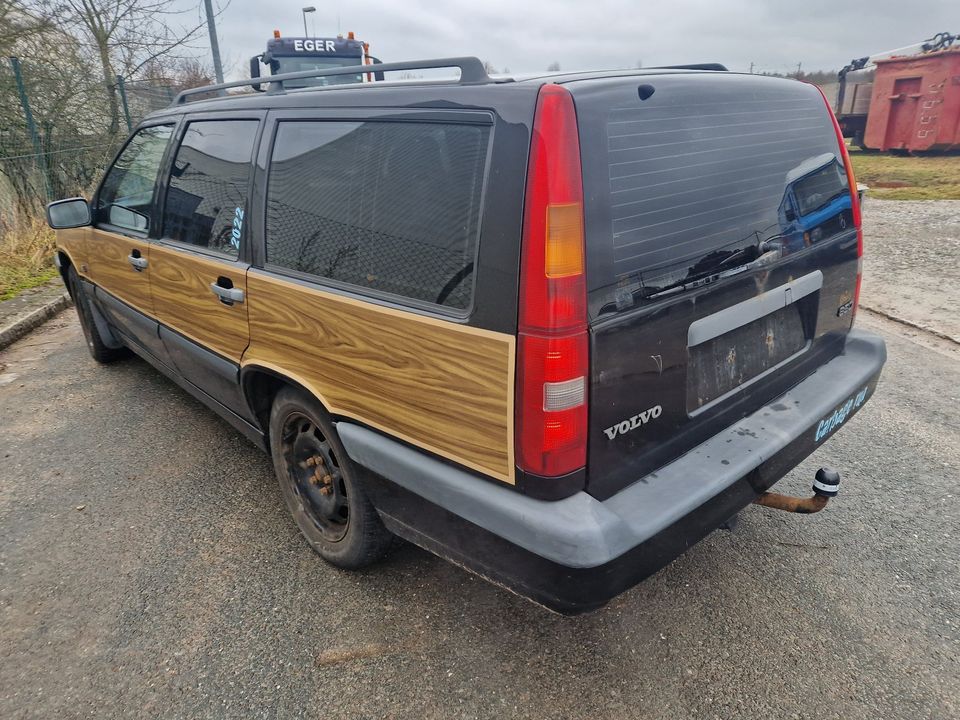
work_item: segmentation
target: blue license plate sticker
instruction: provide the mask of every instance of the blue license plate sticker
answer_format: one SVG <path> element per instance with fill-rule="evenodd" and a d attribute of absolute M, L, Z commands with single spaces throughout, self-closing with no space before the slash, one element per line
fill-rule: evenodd
<path fill-rule="evenodd" d="M 818 424 L 815 435 L 815 442 L 821 441 L 842 425 L 849 416 L 864 403 L 868 394 L 869 387 L 865 387 L 836 408 L 833 412 L 821 420 Z"/>

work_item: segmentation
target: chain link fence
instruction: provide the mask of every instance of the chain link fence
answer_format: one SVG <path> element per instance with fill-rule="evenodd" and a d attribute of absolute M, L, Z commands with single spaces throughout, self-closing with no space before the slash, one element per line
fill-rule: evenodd
<path fill-rule="evenodd" d="M 45 203 L 54 199 L 78 195 L 88 195 L 97 179 L 134 126 L 147 115 L 170 104 L 175 94 L 172 88 L 145 81 L 125 81 L 118 77 L 110 83 L 78 72 L 76 77 L 65 76 L 62 69 L 14 58 L 3 58 L 0 62 L 0 214 L 0 232 L 15 216 L 35 216 Z"/>

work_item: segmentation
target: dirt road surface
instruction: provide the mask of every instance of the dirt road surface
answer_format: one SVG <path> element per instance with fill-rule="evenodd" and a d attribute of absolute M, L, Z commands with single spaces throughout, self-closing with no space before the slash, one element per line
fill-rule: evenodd
<path fill-rule="evenodd" d="M 347 574 L 324 564 L 305 546 L 283 506 L 266 458 L 216 417 L 137 358 L 102 368 L 89 359 L 72 309 L 0 354 L 0 659 L 0 718 L 96 717 L 533 718 L 953 718 L 960 716 L 960 502 L 960 435 L 958 424 L 959 346 L 861 312 L 858 323 L 886 335 L 890 357 L 879 391 L 866 408 L 778 487 L 805 495 L 818 465 L 833 465 L 844 473 L 841 495 L 820 515 L 800 517 L 751 506 L 734 532 L 719 531 L 658 574 L 593 615 L 561 619 L 407 544 L 370 571 Z"/>
<path fill-rule="evenodd" d="M 938 332 L 960 342 L 960 200 L 914 201 L 873 200 L 868 198 L 864 206 L 865 253 L 862 303 L 870 308 L 905 320 L 916 326 Z"/>

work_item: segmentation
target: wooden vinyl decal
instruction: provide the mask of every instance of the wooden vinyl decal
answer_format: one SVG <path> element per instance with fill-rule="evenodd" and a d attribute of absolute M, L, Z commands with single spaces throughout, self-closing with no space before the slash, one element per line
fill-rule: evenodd
<path fill-rule="evenodd" d="M 93 282 L 114 296 L 148 316 L 154 316 L 150 291 L 151 271 L 149 267 L 141 271 L 135 270 L 127 258 L 136 250 L 145 258 L 149 258 L 150 243 L 143 239 L 131 238 L 120 234 L 100 229 L 92 229 L 85 244 L 84 259 L 73 257 L 73 261 L 88 265 L 88 270 L 84 274 Z"/>
<path fill-rule="evenodd" d="M 89 262 L 87 256 L 90 236 L 93 231 L 91 227 L 87 226 L 79 228 L 55 230 L 57 248 L 65 253 L 70 259 L 79 275 L 88 277 L 88 270 Z"/>
<path fill-rule="evenodd" d="M 513 484 L 513 402 L 515 337 L 367 303 L 251 271 L 247 278 L 250 344 L 243 357 L 243 365 L 259 365 L 291 377 L 316 395 L 332 413 L 349 417 L 437 454 Z"/>
<path fill-rule="evenodd" d="M 224 305 L 209 287 L 222 276 L 230 279 L 235 288 L 245 290 L 246 266 L 197 254 L 154 242 L 150 247 L 151 286 L 155 316 L 160 322 L 185 336 L 235 362 L 239 362 L 248 341 L 247 308 L 244 302 L 231 306 Z"/>

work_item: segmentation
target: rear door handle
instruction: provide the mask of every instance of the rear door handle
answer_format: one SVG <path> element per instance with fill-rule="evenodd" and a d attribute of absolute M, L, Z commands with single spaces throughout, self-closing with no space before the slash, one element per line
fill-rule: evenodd
<path fill-rule="evenodd" d="M 217 283 L 211 283 L 210 287 L 213 293 L 219 297 L 221 302 L 228 305 L 232 305 L 235 303 L 242 303 L 244 300 L 244 291 L 239 288 L 229 288 L 223 287 Z"/>
<path fill-rule="evenodd" d="M 145 258 L 137 256 L 132 254 L 127 256 L 128 261 L 135 270 L 139 272 L 148 267 L 148 260 Z"/>

